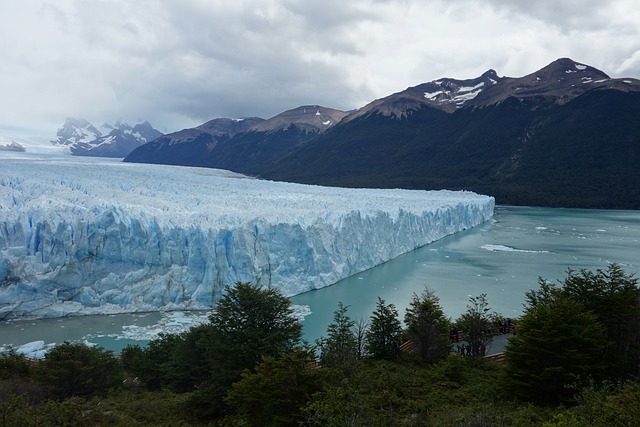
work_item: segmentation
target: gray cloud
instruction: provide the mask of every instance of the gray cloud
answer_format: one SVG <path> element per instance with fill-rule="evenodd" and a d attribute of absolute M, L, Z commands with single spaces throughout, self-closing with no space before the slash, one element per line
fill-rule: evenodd
<path fill-rule="evenodd" d="M 499 11 L 503 11 L 513 16 L 526 16 L 543 22 L 547 25 L 556 27 L 564 33 L 569 33 L 576 30 L 583 30 L 586 26 L 591 31 L 607 28 L 612 22 L 607 13 L 615 3 L 622 4 L 631 4 L 627 2 L 613 1 L 605 5 L 601 0 L 548 0 L 526 1 L 492 0 L 486 0 L 485 4 L 490 5 Z"/>
<path fill-rule="evenodd" d="M 52 134 L 67 116 L 82 116 L 93 122 L 123 120 L 148 120 L 165 132 L 196 125 L 215 117 L 272 116 L 283 110 L 310 103 L 345 109 L 357 108 L 371 100 L 422 82 L 444 77 L 471 78 L 493 67 L 500 75 L 525 75 L 564 55 L 589 64 L 615 76 L 640 77 L 640 7 L 635 0 L 615 0 L 610 2 L 541 0 L 537 2 L 517 2 L 502 0 L 356 0 L 348 2 L 333 0 L 240 0 L 232 2 L 217 0 L 36 0 L 25 2 L 10 0 L 0 18 L 0 129 L 30 128 Z"/>

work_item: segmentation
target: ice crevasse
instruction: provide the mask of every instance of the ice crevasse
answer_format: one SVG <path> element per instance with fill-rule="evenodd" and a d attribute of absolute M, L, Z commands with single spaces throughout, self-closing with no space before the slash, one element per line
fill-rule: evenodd
<path fill-rule="evenodd" d="M 186 309 L 211 309 L 226 286 L 242 280 L 273 287 L 288 296 L 327 286 L 441 238 L 482 223 L 493 215 L 494 198 L 469 192 L 356 189 L 333 188 L 256 180 L 217 170 L 85 160 L 27 160 L 21 158 L 4 160 L 0 177 L 0 319 Z"/>

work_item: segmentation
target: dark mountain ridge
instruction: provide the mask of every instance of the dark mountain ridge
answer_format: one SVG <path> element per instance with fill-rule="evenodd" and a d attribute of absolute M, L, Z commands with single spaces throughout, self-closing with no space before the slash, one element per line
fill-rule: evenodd
<path fill-rule="evenodd" d="M 280 114 L 280 123 L 266 131 L 251 129 L 224 137 L 201 163 L 194 154 L 182 153 L 183 164 L 224 168 L 268 179 L 337 186 L 427 189 L 465 189 L 495 196 L 498 203 L 523 205 L 640 209 L 640 111 L 640 81 L 636 79 L 613 79 L 593 67 L 562 58 L 535 72 L 520 78 L 499 77 L 493 69 L 474 79 L 460 80 L 445 78 L 416 86 L 377 100 L 348 115 L 342 111 L 342 120 L 324 129 L 309 129 Z M 146 154 L 141 161 L 163 163 L 160 151 L 154 155 Z M 257 125 L 265 127 L 271 119 Z M 145 149 L 149 143 L 131 154 Z"/>
<path fill-rule="evenodd" d="M 285 111 L 267 120 L 256 117 L 241 119 L 218 118 L 192 129 L 185 129 L 162 137 L 137 149 L 124 159 L 128 162 L 151 163 L 210 167 L 234 170 L 240 170 L 244 173 L 254 174 L 259 172 L 265 164 L 273 162 L 301 143 L 310 140 L 334 126 L 348 114 L 342 111 L 315 105 L 308 105 Z"/>

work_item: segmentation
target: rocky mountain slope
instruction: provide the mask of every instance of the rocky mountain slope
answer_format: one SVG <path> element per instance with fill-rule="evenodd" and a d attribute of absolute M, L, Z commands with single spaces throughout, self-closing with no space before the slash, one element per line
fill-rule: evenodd
<path fill-rule="evenodd" d="M 0 140 L 0 151 L 22 152 L 26 152 L 26 148 L 22 145 L 14 141 L 12 141 L 5 143 L 4 144 L 2 140 Z"/>
<path fill-rule="evenodd" d="M 271 179 L 333 186 L 429 189 L 467 189 L 495 196 L 498 203 L 552 206 L 640 209 L 640 167 L 640 81 L 632 78 L 612 78 L 593 67 L 564 58 L 524 77 L 499 77 L 493 69 L 474 79 L 460 80 L 445 78 L 422 84 L 374 101 L 350 114 L 340 112 L 327 129 L 318 129 L 317 120 L 312 132 L 297 125 L 271 127 L 267 132 L 256 132 L 255 126 L 266 126 L 276 120 L 262 121 L 237 133 L 225 133 L 214 143 L 208 138 L 209 154 L 203 157 L 186 149 L 181 152 L 181 164 L 218 167 Z M 125 161 L 166 163 L 165 148 L 154 142 L 134 151 Z"/>
<path fill-rule="evenodd" d="M 212 167 L 224 169 L 237 170 L 252 174 L 258 173 L 265 164 L 273 162 L 287 153 L 294 147 L 303 142 L 311 140 L 334 126 L 346 116 L 346 112 L 310 104 L 286 111 L 267 120 L 259 118 L 232 119 L 222 118 L 212 120 L 195 128 L 182 130 L 162 137 L 137 149 L 124 159 L 128 162 L 154 163 Z"/>

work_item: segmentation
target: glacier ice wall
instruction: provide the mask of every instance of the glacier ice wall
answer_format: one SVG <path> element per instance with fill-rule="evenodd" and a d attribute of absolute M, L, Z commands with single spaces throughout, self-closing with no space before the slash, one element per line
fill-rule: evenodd
<path fill-rule="evenodd" d="M 132 164 L 100 160 L 3 158 L 0 179 L 0 319 L 23 317 L 54 317 L 85 314 L 211 308 L 220 296 L 224 285 L 246 280 L 277 288 L 289 296 L 329 285 L 450 234 L 478 225 L 493 216 L 494 198 L 468 192 L 355 189 L 328 188 L 257 180 L 208 169 Z"/>

